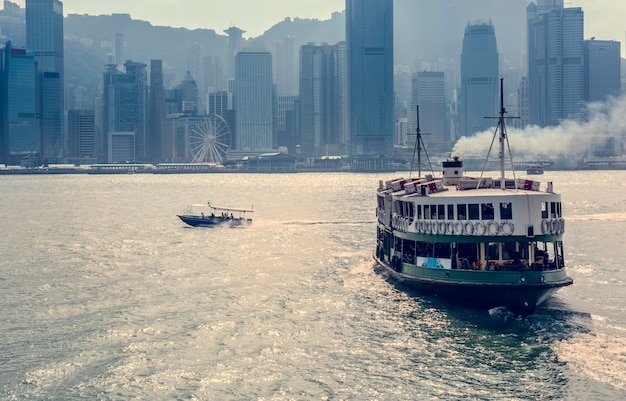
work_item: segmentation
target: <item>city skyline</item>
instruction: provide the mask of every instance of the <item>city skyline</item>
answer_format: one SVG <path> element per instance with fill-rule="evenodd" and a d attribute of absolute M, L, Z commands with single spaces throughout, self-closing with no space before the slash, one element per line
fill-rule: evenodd
<path fill-rule="evenodd" d="M 238 26 L 246 31 L 245 38 L 260 36 L 268 29 L 286 18 L 317 19 L 323 20 L 330 19 L 333 12 L 342 12 L 345 8 L 345 0 L 309 0 L 305 2 L 296 2 L 285 0 L 264 0 L 262 8 L 258 7 L 258 2 L 251 0 L 231 0 L 228 7 L 219 7 L 219 3 L 213 4 L 204 0 L 187 0 L 182 8 L 179 2 L 171 0 L 138 0 L 131 2 L 120 0 L 99 1 L 63 0 L 65 14 L 89 14 L 93 15 L 119 13 L 129 14 L 134 18 L 148 21 L 154 25 L 158 25 L 196 29 L 215 29 L 217 33 L 229 26 Z M 624 50 L 626 33 L 626 23 L 622 18 L 626 13 L 626 2 L 600 2 L 592 0 L 572 0 L 567 2 L 567 7 L 582 7 L 585 11 L 585 38 L 594 37 L 605 40 L 615 40 L 622 43 L 622 53 L 626 54 Z M 14 0 L 14 2 L 24 7 L 26 0 Z M 206 13 L 189 12 L 190 9 L 199 10 L 206 10 Z M 413 0 L 395 0 L 399 3 Z M 248 8 L 249 12 L 241 12 Z M 480 19 L 485 16 L 475 16 Z"/>

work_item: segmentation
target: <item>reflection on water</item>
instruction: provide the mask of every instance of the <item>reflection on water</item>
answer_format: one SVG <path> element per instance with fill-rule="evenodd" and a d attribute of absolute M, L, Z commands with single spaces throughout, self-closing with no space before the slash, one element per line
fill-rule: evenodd
<path fill-rule="evenodd" d="M 576 284 L 562 290 L 532 316 L 520 316 L 505 308 L 486 309 L 414 291 L 387 280 L 371 259 L 375 236 L 375 189 L 383 176 L 363 174 L 217 175 L 0 177 L 0 217 L 4 228 L 0 243 L 5 257 L 0 260 L 0 337 L 0 399 L 399 399 L 589 399 L 612 400 L 624 397 L 626 374 L 624 270 L 620 257 L 626 197 L 619 172 L 546 172 L 541 181 L 552 180 L 563 195 L 567 221 L 565 243 L 567 267 Z M 254 204 L 253 226 L 241 228 L 188 228 L 174 216 L 186 205 L 209 200 L 222 204 Z"/>

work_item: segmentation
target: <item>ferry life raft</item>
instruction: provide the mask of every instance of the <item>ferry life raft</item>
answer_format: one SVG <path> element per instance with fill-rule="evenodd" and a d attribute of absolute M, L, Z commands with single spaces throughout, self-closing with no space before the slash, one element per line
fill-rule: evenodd
<path fill-rule="evenodd" d="M 431 174 L 421 178 L 400 178 L 380 182 L 377 192 L 377 239 L 374 258 L 394 278 L 417 289 L 486 305 L 490 307 L 503 306 L 529 313 L 559 289 L 574 283 L 566 274 L 563 247 L 565 225 L 560 194 L 555 193 L 551 182 L 543 186 L 537 181 L 520 178 L 514 179 L 504 178 L 504 166 L 501 162 L 501 179 L 464 177 L 462 161 L 457 158 L 442 163 L 443 178 L 434 178 Z M 504 129 L 504 107 L 502 107 L 499 128 Z M 506 135 L 501 135 L 500 155 L 504 155 L 503 144 Z"/>

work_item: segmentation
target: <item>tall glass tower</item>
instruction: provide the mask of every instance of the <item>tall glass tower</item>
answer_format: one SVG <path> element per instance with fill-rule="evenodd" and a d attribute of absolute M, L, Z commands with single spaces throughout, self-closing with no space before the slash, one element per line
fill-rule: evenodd
<path fill-rule="evenodd" d="M 63 3 L 58 0 L 26 0 L 26 39 L 27 49 L 34 52 L 42 84 L 40 96 L 42 144 L 42 157 L 44 161 L 55 162 L 60 162 L 63 156 L 64 146 L 63 122 L 64 104 L 64 67 L 63 34 Z"/>
<path fill-rule="evenodd" d="M 461 87 L 459 103 L 461 121 L 460 122 L 461 135 L 470 135 L 492 128 L 495 120 L 484 118 L 498 112 L 498 100 L 499 67 L 497 45 L 494 26 L 489 21 L 476 21 L 470 23 L 466 26 L 461 57 Z"/>
<path fill-rule="evenodd" d="M 351 153 L 360 154 L 382 153 L 388 155 L 393 155 L 395 122 L 394 117 L 394 88 L 393 84 L 394 70 L 393 35 L 393 0 L 346 0 L 346 36 L 348 75 L 348 98 Z"/>
<path fill-rule="evenodd" d="M 5 164 L 19 164 L 21 158 L 39 154 L 41 148 L 40 139 L 40 123 L 37 110 L 36 78 L 37 74 L 34 54 L 26 49 L 13 47 L 11 42 L 7 42 L 4 52 L 4 74 L 3 78 L 4 96 L 3 103 L 6 104 L 5 114 L 4 145 L 9 149 L 5 149 Z"/>
<path fill-rule="evenodd" d="M 273 107 L 274 92 L 272 74 L 272 57 L 270 52 L 239 52 L 235 58 L 235 119 L 236 123 L 235 138 L 235 150 L 252 151 L 265 151 L 274 149 Z"/>
<path fill-rule="evenodd" d="M 532 3 L 527 7 L 528 29 L 529 124 L 538 125 L 542 127 L 558 125 L 561 121 L 569 119 L 579 119 L 585 102 L 584 84 L 585 80 L 584 57 L 584 16 L 581 8 L 563 8 L 563 0 L 539 0 L 538 4 Z"/>

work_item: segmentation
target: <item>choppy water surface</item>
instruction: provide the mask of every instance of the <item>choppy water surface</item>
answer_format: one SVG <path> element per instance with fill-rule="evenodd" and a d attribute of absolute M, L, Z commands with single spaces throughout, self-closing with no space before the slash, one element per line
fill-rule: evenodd
<path fill-rule="evenodd" d="M 555 182 L 555 189 L 562 193 L 567 221 L 566 252 L 569 272 L 576 284 L 562 290 L 530 317 L 517 316 L 505 308 L 482 309 L 416 293 L 386 281 L 371 259 L 375 238 L 375 187 L 383 176 L 366 174 L 49 176 L 0 177 L 0 399 L 203 400 L 352 400 L 461 399 L 484 400 L 614 400 L 626 398 L 626 306 L 622 250 L 625 246 L 626 190 L 622 172 L 548 172 L 539 180 Z M 255 208 L 253 226 L 242 228 L 188 228 L 174 216 L 189 204 L 207 202 Z"/>

